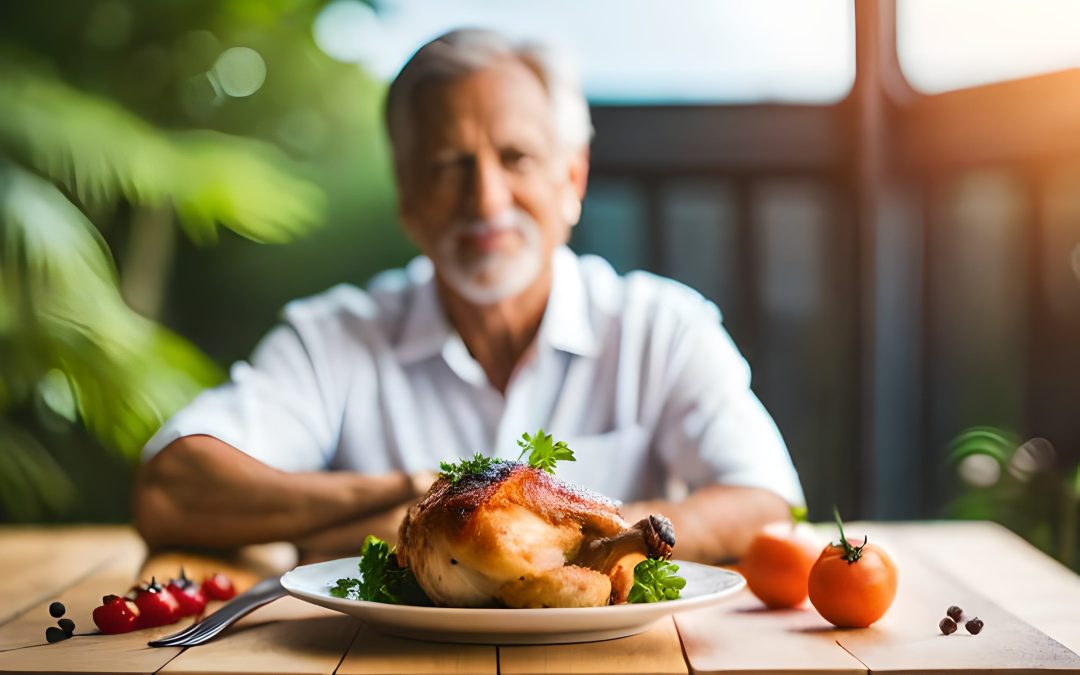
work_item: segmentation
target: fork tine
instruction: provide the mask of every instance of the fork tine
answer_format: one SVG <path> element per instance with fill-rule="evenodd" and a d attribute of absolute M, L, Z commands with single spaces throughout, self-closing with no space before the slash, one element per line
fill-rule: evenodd
<path fill-rule="evenodd" d="M 150 643 L 150 646 L 178 646 L 183 645 L 186 640 L 193 639 L 198 639 L 200 636 L 205 635 L 208 630 L 221 624 L 228 625 L 228 623 L 219 619 L 216 613 L 199 622 L 197 622 L 185 629 L 172 635 L 161 638 Z"/>
<path fill-rule="evenodd" d="M 255 609 L 285 595 L 286 593 L 278 577 L 271 577 L 260 582 L 244 593 L 238 596 L 204 619 L 175 634 L 148 642 L 150 647 L 191 646 L 201 644 L 209 640 Z"/>

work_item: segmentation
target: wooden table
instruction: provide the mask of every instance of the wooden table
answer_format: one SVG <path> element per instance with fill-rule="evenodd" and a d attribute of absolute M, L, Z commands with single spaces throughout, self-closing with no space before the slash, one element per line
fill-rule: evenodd
<path fill-rule="evenodd" d="M 351 618 L 286 597 L 260 609 L 214 642 L 187 650 L 147 648 L 146 640 L 178 630 L 177 625 L 114 636 L 95 635 L 90 613 L 103 594 L 124 592 L 137 577 L 174 575 L 181 563 L 194 578 L 214 569 L 229 571 L 243 586 L 290 564 L 288 551 L 276 546 L 249 549 L 229 560 L 186 553 L 158 555 L 146 561 L 144 545 L 128 527 L 0 528 L 0 672 L 229 673 L 712 673 L 805 672 L 823 673 L 910 672 L 1031 672 L 1048 669 L 1080 674 L 1080 578 L 1003 528 L 987 523 L 851 524 L 849 532 L 867 532 L 896 558 L 901 575 L 898 598 L 886 617 L 870 629 L 841 631 L 830 628 L 811 608 L 768 612 L 747 592 L 720 607 L 678 615 L 635 637 L 596 643 L 552 646 L 504 647 L 426 643 L 382 636 Z M 937 625 L 946 607 L 955 603 L 980 616 L 987 624 L 981 635 L 940 636 Z M 45 628 L 53 623 L 46 607 L 53 599 L 63 601 L 77 626 L 75 639 L 49 645 L 44 642 Z"/>

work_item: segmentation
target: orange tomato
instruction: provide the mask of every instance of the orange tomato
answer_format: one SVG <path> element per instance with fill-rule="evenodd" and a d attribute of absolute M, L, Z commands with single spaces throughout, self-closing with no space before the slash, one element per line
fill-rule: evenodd
<path fill-rule="evenodd" d="M 851 628 L 865 628 L 880 619 L 891 605 L 896 595 L 898 574 L 895 564 L 883 549 L 865 540 L 861 543 L 844 538 L 842 525 L 837 514 L 837 520 L 840 525 L 841 543 L 831 544 L 824 549 L 810 572 L 808 586 L 810 601 L 823 618 L 838 627 Z"/>
<path fill-rule="evenodd" d="M 776 522 L 765 526 L 753 539 L 747 552 L 739 562 L 739 567 L 746 579 L 748 587 L 766 606 L 772 609 L 796 607 L 806 600 L 808 593 L 808 578 L 820 552 L 820 541 L 808 525 L 785 522 Z"/>

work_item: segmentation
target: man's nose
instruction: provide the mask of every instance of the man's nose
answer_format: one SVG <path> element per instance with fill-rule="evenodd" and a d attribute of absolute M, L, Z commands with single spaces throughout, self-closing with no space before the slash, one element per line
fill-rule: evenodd
<path fill-rule="evenodd" d="M 494 219 L 512 205 L 513 198 L 509 178 L 505 169 L 499 161 L 492 159 L 483 159 L 477 162 L 472 189 L 473 208 L 477 217 L 484 219 Z"/>

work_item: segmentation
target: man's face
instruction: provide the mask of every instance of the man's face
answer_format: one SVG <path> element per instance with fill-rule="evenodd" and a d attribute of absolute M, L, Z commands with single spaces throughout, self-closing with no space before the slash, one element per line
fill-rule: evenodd
<path fill-rule="evenodd" d="M 488 304 L 512 298 L 533 285 L 550 264 L 553 249 L 567 241 L 572 223 L 568 221 L 567 204 L 580 199 L 584 186 L 585 154 L 564 152 L 557 141 L 548 97 L 537 77 L 522 64 L 509 60 L 422 94 L 416 102 L 413 150 L 403 177 L 401 209 L 406 231 L 435 265 L 440 278 L 462 297 L 477 304 Z"/>

